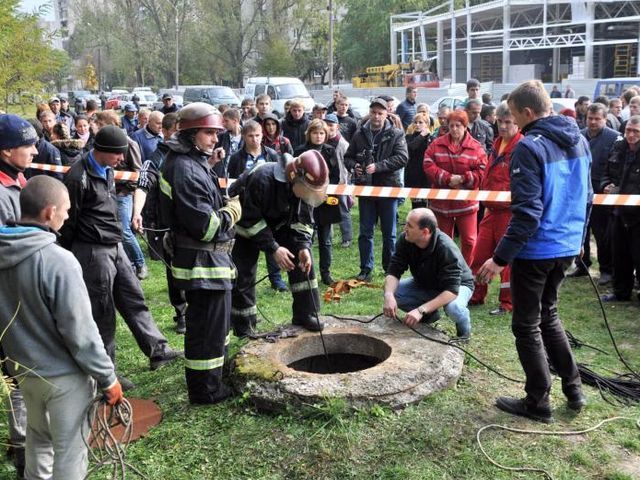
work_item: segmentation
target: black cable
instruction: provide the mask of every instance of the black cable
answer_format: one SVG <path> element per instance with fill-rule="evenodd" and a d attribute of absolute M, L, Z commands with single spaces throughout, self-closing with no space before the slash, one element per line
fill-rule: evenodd
<path fill-rule="evenodd" d="M 323 327 L 320 323 L 319 314 L 319 306 L 316 302 L 316 299 L 311 285 L 311 281 L 309 277 L 309 273 L 306 274 L 306 279 L 308 287 L 311 293 L 312 300 L 315 313 L 315 317 L 318 327 L 324 353 L 327 365 L 328 372 L 332 372 L 331 364 L 326 346 L 324 337 L 323 332 Z"/>
<path fill-rule="evenodd" d="M 602 314 L 605 325 L 617 356 L 620 361 L 637 380 L 640 380 L 640 376 L 626 361 L 619 350 L 612 331 L 609 324 L 605 309 L 596 284 L 582 258 L 578 255 L 578 259 L 582 267 L 586 272 L 596 294 Z"/>

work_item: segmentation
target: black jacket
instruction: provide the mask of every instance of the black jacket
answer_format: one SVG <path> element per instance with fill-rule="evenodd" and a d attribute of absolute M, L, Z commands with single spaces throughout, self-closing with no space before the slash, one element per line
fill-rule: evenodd
<path fill-rule="evenodd" d="M 231 257 L 232 240 L 234 234 L 232 217 L 225 207 L 226 203 L 223 197 L 218 178 L 209 164 L 207 157 L 201 155 L 192 145 L 184 143 L 177 137 L 171 137 L 166 143 L 170 150 L 161 166 L 160 189 L 160 211 L 161 223 L 169 228 L 173 247 L 171 271 L 178 288 L 186 290 L 202 289 L 207 290 L 231 290 L 235 274 L 235 269 Z"/>
<path fill-rule="evenodd" d="M 159 203 L 159 192 L 160 170 L 165 159 L 170 150 L 166 143 L 159 142 L 156 150 L 149 159 L 144 162 L 138 180 L 138 188 L 147 193 L 145 204 L 142 213 L 144 226 L 154 228 L 160 226 Z"/>
<path fill-rule="evenodd" d="M 313 230 L 312 223 L 312 208 L 294 195 L 289 183 L 278 181 L 275 176 L 275 170 L 282 168 L 276 163 L 264 163 L 244 173 L 232 185 L 229 189 L 229 196 L 240 195 L 242 207 L 242 216 L 236 226 L 237 235 L 249 239 L 261 250 L 271 253 L 275 252 L 279 246 L 274 237 L 276 231 L 288 236 L 298 249 L 310 249 Z"/>
<path fill-rule="evenodd" d="M 107 169 L 106 179 L 100 176 L 89 162 L 89 153 L 81 158 L 82 159 L 71 166 L 64 179 L 64 183 L 69 191 L 71 206 L 68 219 L 60 230 L 60 244 L 68 250 L 74 241 L 103 245 L 115 245 L 122 240 L 121 224 L 118 218 L 114 176 L 112 169 Z"/>
<path fill-rule="evenodd" d="M 306 142 L 305 133 L 309 125 L 309 121 L 305 115 L 298 120 L 293 119 L 290 113 L 287 114 L 281 123 L 282 132 L 285 137 L 289 139 L 294 150 L 299 146 L 304 144 Z"/>
<path fill-rule="evenodd" d="M 347 142 L 351 142 L 351 140 L 357 129 L 357 121 L 349 115 L 345 115 L 344 117 L 338 117 L 339 126 L 340 132 L 343 137 Z"/>
<path fill-rule="evenodd" d="M 238 178 L 247 168 L 247 154 L 243 147 L 243 149 L 233 154 L 229 160 L 227 168 L 227 174 L 229 178 Z M 279 156 L 273 149 L 263 146 L 262 149 L 262 155 L 265 159 L 266 162 L 278 162 Z"/>
<path fill-rule="evenodd" d="M 33 158 L 32 162 L 35 163 L 46 164 L 60 166 L 62 165 L 61 155 L 59 150 L 44 138 L 40 138 L 36 144 L 38 154 Z M 25 172 L 25 178 L 31 178 L 35 176 L 45 174 L 62 181 L 64 176 L 62 173 L 48 172 L 43 171 L 31 168 L 28 168 Z"/>
<path fill-rule="evenodd" d="M 494 133 L 491 124 L 484 120 L 479 119 L 472 123 L 468 125 L 468 129 L 474 139 L 475 139 L 484 147 L 487 154 L 490 152 L 493 145 Z"/>
<path fill-rule="evenodd" d="M 63 140 L 54 140 L 51 144 L 59 150 L 61 161 L 63 166 L 69 166 L 75 163 L 81 159 L 83 155 L 83 143 L 81 140 L 73 139 L 67 139 Z"/>
<path fill-rule="evenodd" d="M 364 167 L 372 159 L 376 166 L 376 172 L 372 175 L 364 174 L 360 177 L 353 175 L 354 184 L 363 185 L 386 186 L 402 186 L 400 170 L 407 165 L 408 153 L 404 132 L 391 126 L 389 122 L 386 122 L 378 142 L 377 148 L 373 152 L 373 140 L 368 121 L 357 130 L 350 143 L 344 158 L 345 166 L 352 173 L 357 163 Z"/>
<path fill-rule="evenodd" d="M 627 140 L 623 139 L 615 143 L 603 174 L 600 185 L 603 188 L 609 184 L 613 184 L 619 188 L 619 194 L 625 194 L 636 195 L 640 194 L 640 150 L 631 153 Z M 640 210 L 638 207 L 626 206 L 616 206 L 614 210 L 614 214 L 621 216 L 624 223 L 631 226 L 640 222 Z"/>
<path fill-rule="evenodd" d="M 414 133 L 406 136 L 409 157 L 407 165 L 404 172 L 404 187 L 411 187 L 426 188 L 430 187 L 430 183 L 425 174 L 423 168 L 424 154 L 427 148 L 433 139 L 432 135 L 421 136 L 419 132 Z"/>
<path fill-rule="evenodd" d="M 406 241 L 404 233 L 400 235 L 396 245 L 396 250 L 390 261 L 388 268 L 388 274 L 400 279 L 408 268 L 416 282 L 423 288 L 427 290 L 444 291 L 449 291 L 457 295 L 461 284 L 474 290 L 474 283 L 473 276 L 459 249 L 452 239 L 438 229 L 436 229 L 427 248 L 423 249 L 412 243 Z"/>

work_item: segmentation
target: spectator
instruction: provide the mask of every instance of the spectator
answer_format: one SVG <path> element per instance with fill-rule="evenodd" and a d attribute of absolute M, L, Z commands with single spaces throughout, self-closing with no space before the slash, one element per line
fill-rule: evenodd
<path fill-rule="evenodd" d="M 465 107 L 469 123 L 467 127 L 472 137 L 478 141 L 484 148 L 486 153 L 490 152 L 493 144 L 493 128 L 489 123 L 482 119 L 481 120 L 482 105 L 481 101 L 477 99 L 469 99 Z"/>
<path fill-rule="evenodd" d="M 443 307 L 446 314 L 454 321 L 458 340 L 468 340 L 471 333 L 470 313 L 467 305 L 473 290 L 473 277 L 456 244 L 438 229 L 436 217 L 428 208 L 412 209 L 407 216 L 403 234 L 399 238 L 395 252 L 391 259 L 384 285 L 384 315 L 396 319 L 398 307 L 406 312 L 403 322 L 413 329 L 419 322 L 432 323 L 439 318 L 439 308 Z M 400 279 L 408 268 L 411 272 L 412 278 Z"/>
<path fill-rule="evenodd" d="M 493 139 L 497 138 L 499 134 L 498 129 L 496 118 L 496 106 L 493 105 L 483 104 L 482 109 L 480 114 L 480 118 L 488 123 L 492 127 L 493 135 Z"/>
<path fill-rule="evenodd" d="M 272 101 L 270 96 L 266 94 L 261 94 L 256 98 L 256 102 L 257 114 L 253 120 L 261 124 L 263 120 L 267 115 L 272 113 Z"/>
<path fill-rule="evenodd" d="M 406 139 L 408 151 L 408 161 L 404 173 L 404 186 L 410 188 L 429 188 L 430 184 L 424 172 L 423 168 L 424 154 L 434 137 L 431 134 L 429 128 L 430 123 L 428 115 L 419 112 L 414 118 L 408 129 L 411 133 L 406 134 Z M 420 208 L 424 208 L 428 206 L 428 199 L 411 198 L 412 209 Z"/>
<path fill-rule="evenodd" d="M 308 127 L 309 122 L 304 113 L 304 104 L 300 101 L 296 99 L 291 101 L 288 113 L 287 113 L 282 121 L 281 126 L 283 135 L 289 139 L 294 150 L 305 143 L 305 133 Z"/>
<path fill-rule="evenodd" d="M 318 119 L 323 120 L 325 117 L 327 113 L 327 108 L 324 104 L 320 103 L 318 103 L 313 106 L 312 111 L 312 118 L 310 119 Z"/>
<path fill-rule="evenodd" d="M 38 136 L 36 147 L 39 153 L 33 157 L 33 163 L 40 164 L 45 164 L 57 166 L 61 166 L 62 162 L 61 158 L 60 151 L 44 138 L 43 128 L 41 123 L 35 119 L 29 119 L 28 121 L 34 128 Z M 59 180 L 63 180 L 63 173 L 47 172 L 33 168 L 28 168 L 25 172 L 25 177 L 28 179 L 40 175 L 45 175 L 50 176 Z"/>
<path fill-rule="evenodd" d="M 114 360 L 116 348 L 116 308 L 133 334 L 139 347 L 149 359 L 150 370 L 155 370 L 181 356 L 181 352 L 173 351 L 155 323 L 145 302 L 143 291 L 122 245 L 122 223 L 119 219 L 113 172 L 114 167 L 123 161 L 129 147 L 129 139 L 121 129 L 114 125 L 106 125 L 97 132 L 93 151 L 71 166 L 65 177 L 65 184 L 69 191 L 71 202 L 69 218 L 61 230 L 60 244 L 71 250 L 82 266 L 84 280 L 90 295 L 93 318 L 97 325 L 108 355 Z M 119 376 L 125 390 L 133 388 L 134 384 L 124 377 Z"/>
<path fill-rule="evenodd" d="M 71 115 L 65 112 L 61 112 L 61 100 L 57 97 L 52 97 L 49 101 L 49 106 L 55 117 L 55 123 L 65 123 L 71 132 L 71 127 L 73 123 L 73 119 Z"/>
<path fill-rule="evenodd" d="M 438 120 L 431 115 L 429 105 L 425 103 L 419 103 L 416 108 L 416 113 L 422 113 L 427 115 L 429 119 L 429 132 L 434 133 L 436 129 L 439 124 Z M 413 133 L 408 131 L 407 131 L 407 133 Z"/>
<path fill-rule="evenodd" d="M 622 104 L 620 99 L 611 99 L 608 103 L 609 110 L 607 115 L 607 119 L 606 126 L 614 130 L 619 131 L 622 123 L 622 119 L 620 115 L 622 108 Z"/>
<path fill-rule="evenodd" d="M 483 106 L 491 106 L 495 107 L 494 103 L 492 101 L 492 97 L 491 93 L 487 92 L 486 92 L 482 94 L 481 98 Z"/>
<path fill-rule="evenodd" d="M 620 98 L 622 105 L 622 109 L 620 115 L 623 121 L 628 119 L 630 115 L 629 105 L 632 98 L 640 94 L 640 90 L 635 88 L 631 87 L 625 90 L 622 94 Z M 620 132 L 624 135 L 624 129 Z"/>
<path fill-rule="evenodd" d="M 263 133 L 262 142 L 265 147 L 268 147 L 274 150 L 281 155 L 285 153 L 293 155 L 293 149 L 289 140 L 282 135 L 279 120 L 274 114 L 267 114 L 263 121 Z"/>
<path fill-rule="evenodd" d="M 335 101 L 336 108 L 335 113 L 338 119 L 341 134 L 346 141 L 350 142 L 358 127 L 357 123 L 353 116 L 349 114 L 350 107 L 349 106 L 349 100 L 346 96 L 340 95 Z"/>
<path fill-rule="evenodd" d="M 0 228 L 0 281 L 3 286 L 0 292 L 0 324 L 3 331 L 2 346 L 10 361 L 6 363 L 11 373 L 20 376 L 20 385 L 28 411 L 27 421 L 28 439 L 26 446 L 26 478 L 81 479 L 87 475 L 86 438 L 82 437 L 81 426 L 86 419 L 86 411 L 95 396 L 94 378 L 110 405 L 116 405 L 123 400 L 122 389 L 116 377 L 112 361 L 106 354 L 95 323 L 91 322 L 91 306 L 79 263 L 71 254 L 56 244 L 56 233 L 65 221 L 70 204 L 64 184 L 52 178 L 38 177 L 30 180 L 20 194 L 21 222 Z"/>
<path fill-rule="evenodd" d="M 550 98 L 562 98 L 562 94 L 558 89 L 557 85 L 553 85 L 552 90 L 550 93 Z"/>
<path fill-rule="evenodd" d="M 451 112 L 450 107 L 446 106 L 442 106 L 438 108 L 437 119 L 439 124 L 438 128 L 434 132 L 434 138 L 446 135 L 449 131 L 448 124 L 448 117 Z"/>
<path fill-rule="evenodd" d="M 391 123 L 393 127 L 404 131 L 401 120 L 395 112 L 395 98 L 391 96 L 387 95 L 383 95 L 379 97 L 387 102 L 387 109 L 388 113 L 387 120 Z M 366 116 L 363 120 L 368 119 Z"/>
<path fill-rule="evenodd" d="M 140 108 L 137 116 L 138 124 L 138 130 L 146 127 L 149 120 L 149 116 L 151 112 L 151 110 L 147 108 Z"/>
<path fill-rule="evenodd" d="M 576 117 L 575 117 L 579 128 L 582 129 L 586 128 L 586 123 L 587 111 L 591 102 L 588 96 L 580 96 L 575 104 Z"/>
<path fill-rule="evenodd" d="M 634 287 L 634 276 L 636 281 L 640 281 L 640 211 L 637 207 L 615 206 L 611 227 L 613 252 L 613 293 L 602 295 L 602 301 L 629 301 Z M 640 195 L 640 178 L 638 165 L 640 165 L 640 115 L 632 115 L 627 122 L 624 139 L 615 144 L 600 183 L 605 193 Z M 636 296 L 640 301 L 640 293 Z"/>
<path fill-rule="evenodd" d="M 590 195 L 589 172 L 590 156 L 586 140 L 581 136 L 576 124 L 563 116 L 548 116 L 551 101 L 541 81 L 530 81 L 519 85 L 508 97 L 509 108 L 524 136 L 513 152 L 511 170 L 511 200 L 512 218 L 505 234 L 492 256 L 479 270 L 477 276 L 479 283 L 487 283 L 507 265 L 511 264 L 511 288 L 513 300 L 512 330 L 516 340 L 516 349 L 526 377 L 524 398 L 498 397 L 496 407 L 508 413 L 547 423 L 553 422 L 550 400 L 551 383 L 550 364 L 560 378 L 569 409 L 579 412 L 587 403 L 581 387 L 580 375 L 562 324 L 558 316 L 558 289 L 573 258 L 580 250 L 587 217 L 587 202 Z"/>
<path fill-rule="evenodd" d="M 581 261 L 577 260 L 575 270 L 566 276 L 571 277 L 588 276 L 588 269 L 591 265 L 590 235 L 592 230 L 596 241 L 598 262 L 600 271 L 599 285 L 605 285 L 611 281 L 613 270 L 613 265 L 611 256 L 610 219 L 613 207 L 604 205 L 593 205 L 583 247 Z M 591 172 L 591 183 L 595 193 L 603 193 L 601 185 L 602 179 L 609 156 L 616 141 L 622 140 L 622 136 L 616 131 L 606 127 L 606 106 L 597 102 L 589 106 L 587 113 L 587 127 L 580 132 L 587 139 L 592 157 Z"/>
<path fill-rule="evenodd" d="M 76 116 L 76 131 L 72 138 L 82 140 L 83 145 L 82 149 L 85 154 L 92 149 L 95 137 L 93 133 L 90 128 L 89 122 L 89 118 L 86 116 L 81 114 Z"/>
<path fill-rule="evenodd" d="M 449 115 L 448 120 L 449 133 L 434 140 L 425 153 L 423 168 L 433 187 L 457 189 L 478 190 L 485 173 L 487 158 L 483 146 L 471 136 L 467 129 L 468 125 L 468 118 L 465 111 L 454 111 Z M 477 213 L 479 206 L 478 201 L 431 200 L 431 208 L 437 217 L 439 228 L 453 239 L 455 226 L 460 234 L 461 252 L 468 265 L 472 265 L 474 249 L 477 236 Z"/>
<path fill-rule="evenodd" d="M 70 166 L 79 161 L 82 156 L 83 144 L 81 140 L 71 138 L 70 133 L 65 124 L 61 123 L 56 123 L 52 129 L 51 144 L 59 150 L 60 154 L 60 158 L 63 166 Z"/>
<path fill-rule="evenodd" d="M 480 91 L 480 82 L 474 78 L 470 78 L 466 83 L 466 87 L 467 97 L 460 106 L 462 108 L 466 108 L 468 101 L 474 99 L 478 99 L 481 104 Z"/>
<path fill-rule="evenodd" d="M 339 129 L 339 122 L 336 114 L 328 114 L 324 120 L 327 127 L 328 137 L 326 142 L 335 149 L 335 158 L 332 162 L 338 164 L 341 170 L 339 183 L 349 183 L 349 174 L 344 164 L 344 156 L 348 148 L 349 144 L 342 136 Z M 338 196 L 341 218 L 340 227 L 342 238 L 341 248 L 347 248 L 351 245 L 352 237 L 352 222 L 350 210 L 353 200 L 349 195 Z"/>
<path fill-rule="evenodd" d="M 257 111 L 255 107 L 255 103 L 252 99 L 246 98 L 241 101 L 241 124 L 248 120 L 253 119 L 257 115 Z"/>
<path fill-rule="evenodd" d="M 168 92 L 162 95 L 162 102 L 163 106 L 158 110 L 164 114 L 171 113 L 175 113 L 180 109 L 174 102 L 173 95 Z"/>
<path fill-rule="evenodd" d="M 370 103 L 369 118 L 356 132 L 345 155 L 345 165 L 353 174 L 353 180 L 356 185 L 401 186 L 400 170 L 407 165 L 408 153 L 403 131 L 394 127 L 387 120 L 388 115 L 387 102 L 379 97 Z M 360 231 L 358 240 L 360 256 L 360 272 L 357 276 L 357 280 L 370 281 L 374 265 L 374 227 L 379 218 L 382 235 L 382 266 L 385 273 L 395 248 L 397 203 L 396 198 L 359 197 L 360 215 Z"/>
<path fill-rule="evenodd" d="M 128 135 L 132 134 L 139 128 L 138 123 L 136 116 L 138 109 L 133 103 L 127 103 L 124 108 L 124 115 L 121 119 L 122 127 Z"/>
<path fill-rule="evenodd" d="M 628 109 L 629 115 L 632 116 L 640 115 L 640 95 L 636 95 L 629 100 Z M 621 124 L 620 131 L 621 134 L 626 135 L 626 125 L 628 120 L 624 120 Z"/>
<path fill-rule="evenodd" d="M 566 86 L 566 88 L 564 94 L 564 98 L 575 98 L 576 95 L 575 90 L 574 91 L 568 83 Z"/>
<path fill-rule="evenodd" d="M 396 112 L 402 123 L 403 129 L 406 130 L 413 120 L 416 114 L 416 108 L 417 88 L 410 86 L 406 88 L 406 96 L 405 100 L 398 105 Z"/>
<path fill-rule="evenodd" d="M 51 134 L 53 127 L 56 123 L 55 114 L 50 110 L 43 110 L 38 118 L 41 123 L 43 128 L 43 136 L 47 141 L 51 141 Z"/>
<path fill-rule="evenodd" d="M 510 170 L 512 153 L 522 136 L 507 103 L 503 101 L 498 107 L 496 115 L 499 128 L 499 134 L 490 153 L 486 173 L 482 180 L 481 189 L 491 191 L 510 191 Z M 504 234 L 511 218 L 510 204 L 486 201 L 482 203 L 485 208 L 485 213 L 479 226 L 472 267 L 472 271 L 476 274 L 485 261 L 492 257 L 494 251 Z M 512 311 L 512 305 L 510 283 L 510 269 L 507 265 L 500 274 L 499 307 L 490 311 L 490 315 L 501 315 Z M 473 305 L 484 304 L 487 293 L 487 284 L 476 283 L 473 295 L 469 303 Z"/>
<path fill-rule="evenodd" d="M 86 104 L 86 110 L 84 114 L 87 118 L 89 118 L 96 113 L 101 109 L 97 101 L 93 100 L 88 100 Z"/>
<path fill-rule="evenodd" d="M 227 109 L 222 116 L 222 123 L 226 130 L 218 136 L 218 143 L 215 148 L 222 148 L 225 153 L 224 158 L 214 168 L 218 176 L 226 177 L 228 161 L 229 157 L 243 148 L 243 141 L 241 131 L 240 112 L 235 109 Z"/>
<path fill-rule="evenodd" d="M 138 145 L 141 153 L 141 163 L 143 163 L 150 158 L 157 148 L 157 146 L 162 140 L 161 130 L 162 128 L 162 121 L 164 114 L 159 111 L 153 111 L 148 114 L 148 120 L 145 125 L 131 135 L 131 139 L 135 141 Z M 145 109 L 144 109 L 139 113 L 142 114 Z"/>

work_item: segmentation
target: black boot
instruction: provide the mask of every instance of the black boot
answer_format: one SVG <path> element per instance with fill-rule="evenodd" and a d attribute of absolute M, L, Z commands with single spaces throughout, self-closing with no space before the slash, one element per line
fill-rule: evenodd
<path fill-rule="evenodd" d="M 541 407 L 534 407 L 528 403 L 526 399 L 519 399 L 511 397 L 501 396 L 496 401 L 496 407 L 503 411 L 511 414 L 525 417 L 543 423 L 553 423 L 554 420 L 552 414 L 551 409 L 548 405 Z"/>
<path fill-rule="evenodd" d="M 173 318 L 176 323 L 176 325 L 175 329 L 177 334 L 185 334 L 186 332 L 186 319 L 184 315 L 179 315 Z"/>
<path fill-rule="evenodd" d="M 291 321 L 293 325 L 300 326 L 310 331 L 322 331 L 324 328 L 324 322 L 320 321 L 318 317 L 314 315 L 310 315 L 302 318 L 295 318 Z"/>
<path fill-rule="evenodd" d="M 323 284 L 327 286 L 331 286 L 334 282 L 334 281 L 329 271 L 322 271 L 321 274 L 321 280 Z"/>

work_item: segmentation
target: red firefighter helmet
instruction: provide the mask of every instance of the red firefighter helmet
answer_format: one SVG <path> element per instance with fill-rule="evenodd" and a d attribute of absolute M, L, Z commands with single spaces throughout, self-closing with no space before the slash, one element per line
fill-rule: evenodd
<path fill-rule="evenodd" d="M 328 167 L 322 155 L 316 150 L 308 150 L 287 164 L 286 169 L 286 177 L 292 184 L 296 181 L 300 181 L 304 182 L 307 188 L 318 191 L 326 189 L 328 182 Z"/>
<path fill-rule="evenodd" d="M 191 129 L 215 129 L 219 131 L 225 131 L 222 121 L 222 116 L 216 108 L 208 104 L 201 102 L 195 102 L 187 105 L 178 112 L 178 130 L 181 131 Z"/>

